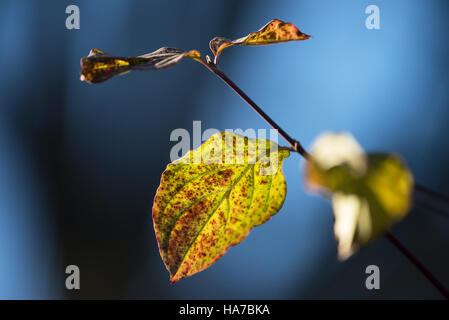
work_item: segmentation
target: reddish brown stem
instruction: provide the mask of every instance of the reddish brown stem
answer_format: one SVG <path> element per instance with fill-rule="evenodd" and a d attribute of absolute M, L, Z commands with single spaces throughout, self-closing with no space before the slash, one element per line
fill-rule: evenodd
<path fill-rule="evenodd" d="M 295 140 L 289 135 L 270 117 L 241 89 L 219 69 L 217 65 L 212 62 L 200 62 L 205 66 L 213 73 L 217 76 L 239 95 L 253 110 L 283 137 L 287 141 L 291 147 L 291 150 L 298 153 L 306 159 L 306 160 L 310 158 L 309 154 L 302 146 L 299 141 Z"/>

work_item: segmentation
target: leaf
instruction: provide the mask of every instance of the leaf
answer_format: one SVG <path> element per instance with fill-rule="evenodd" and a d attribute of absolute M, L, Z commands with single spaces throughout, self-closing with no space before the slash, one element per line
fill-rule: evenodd
<path fill-rule="evenodd" d="M 286 194 L 286 182 L 281 168 L 283 160 L 289 156 L 289 151 L 273 142 L 263 139 L 252 139 L 228 132 L 215 134 L 199 148 L 189 152 L 183 157 L 168 165 L 162 176 L 153 204 L 153 222 L 161 256 L 171 276 L 172 283 L 203 270 L 219 259 L 230 247 L 239 243 L 246 237 L 252 228 L 265 222 L 281 208 Z"/>
<path fill-rule="evenodd" d="M 306 185 L 310 190 L 320 192 L 330 197 L 335 217 L 334 233 L 338 242 L 338 250 L 339 258 L 343 260 L 349 257 L 357 250 L 388 230 L 392 224 L 404 218 L 410 209 L 413 186 L 413 178 L 411 173 L 399 156 L 392 154 L 384 154 L 376 153 L 366 154 L 350 134 L 338 134 L 328 133 L 320 136 L 314 144 L 311 154 L 311 158 L 305 166 Z"/>
<path fill-rule="evenodd" d="M 81 59 L 81 75 L 80 80 L 92 83 L 98 83 L 109 79 L 117 75 L 121 75 L 129 72 L 132 70 L 158 70 L 168 68 L 179 62 L 182 58 L 186 57 L 197 60 L 200 59 L 200 54 L 198 51 L 194 50 L 187 52 L 174 48 L 163 47 L 151 53 L 136 57 L 118 57 L 107 54 L 100 50 L 95 48 L 91 50 L 88 56 Z"/>
<path fill-rule="evenodd" d="M 283 42 L 303 40 L 309 39 L 311 37 L 303 33 L 295 26 L 291 23 L 286 23 L 278 19 L 274 19 L 261 28 L 259 31 L 251 33 L 245 37 L 240 38 L 232 41 L 221 37 L 215 37 L 209 43 L 211 51 L 215 54 L 215 62 L 217 64 L 218 58 L 222 51 L 228 47 L 235 45 L 241 45 L 245 46 L 256 45 L 266 45 Z"/>

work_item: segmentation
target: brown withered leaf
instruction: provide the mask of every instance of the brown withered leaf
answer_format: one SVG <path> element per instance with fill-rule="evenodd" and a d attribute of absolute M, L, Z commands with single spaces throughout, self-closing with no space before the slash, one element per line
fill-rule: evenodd
<path fill-rule="evenodd" d="M 259 31 L 251 33 L 245 37 L 234 40 L 230 40 L 222 37 L 216 37 L 211 40 L 209 44 L 211 50 L 215 56 L 215 63 L 218 63 L 218 58 L 222 51 L 228 47 L 235 45 L 240 45 L 249 46 L 253 45 L 257 46 L 262 45 L 266 45 L 283 42 L 305 40 L 310 38 L 310 36 L 303 33 L 295 26 L 291 23 L 286 23 L 278 19 L 274 19 L 261 28 Z"/>
<path fill-rule="evenodd" d="M 195 50 L 187 52 L 175 48 L 163 47 L 153 52 L 143 55 L 135 57 L 120 57 L 107 54 L 100 50 L 95 48 L 91 50 L 88 56 L 81 59 L 81 75 L 80 80 L 92 83 L 99 83 L 109 79 L 117 75 L 121 75 L 134 70 L 158 70 L 168 68 L 179 62 L 182 58 L 187 57 L 193 59 L 200 59 L 200 53 Z"/>

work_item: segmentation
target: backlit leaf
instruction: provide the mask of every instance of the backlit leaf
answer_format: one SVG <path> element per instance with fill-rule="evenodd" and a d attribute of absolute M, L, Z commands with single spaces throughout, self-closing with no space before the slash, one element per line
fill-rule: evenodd
<path fill-rule="evenodd" d="M 242 45 L 246 46 L 255 45 L 265 45 L 283 42 L 305 40 L 310 38 L 310 36 L 303 33 L 295 26 L 291 23 L 286 23 L 278 19 L 274 19 L 261 28 L 259 31 L 251 33 L 245 37 L 240 38 L 233 41 L 222 37 L 215 37 L 210 42 L 210 48 L 215 56 L 215 63 L 217 63 L 219 55 L 226 48 L 235 45 Z"/>
<path fill-rule="evenodd" d="M 386 231 L 391 225 L 404 217 L 410 209 L 413 186 L 413 176 L 398 155 L 388 154 L 366 154 L 352 136 L 348 134 L 324 134 L 317 139 L 311 151 L 311 158 L 305 166 L 306 184 L 309 189 L 321 192 L 330 197 L 335 217 L 334 233 L 338 242 L 338 251 L 340 259 L 345 259 L 352 255 L 358 248 L 368 243 Z"/>
<path fill-rule="evenodd" d="M 286 184 L 282 169 L 282 161 L 289 156 L 289 151 L 273 142 L 263 139 L 251 139 L 229 132 L 215 134 L 199 148 L 189 152 L 183 157 L 168 165 L 162 176 L 153 204 L 153 222 L 161 256 L 171 276 L 169 281 L 174 282 L 203 270 L 219 259 L 230 247 L 239 243 L 246 237 L 252 228 L 265 222 L 281 208 L 286 194 Z"/>
<path fill-rule="evenodd" d="M 163 47 L 151 53 L 136 57 L 118 57 L 107 54 L 100 50 L 95 48 L 91 50 L 88 56 L 81 59 L 81 80 L 93 83 L 97 83 L 105 81 L 114 76 L 124 74 L 133 70 L 158 70 L 168 68 L 179 62 L 182 58 L 186 57 L 194 59 L 200 59 L 200 54 L 198 51 L 194 50 L 187 52 L 174 48 Z"/>

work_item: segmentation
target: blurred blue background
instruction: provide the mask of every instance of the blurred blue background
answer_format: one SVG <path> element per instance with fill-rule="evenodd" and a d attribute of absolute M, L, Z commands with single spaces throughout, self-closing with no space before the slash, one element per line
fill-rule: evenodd
<path fill-rule="evenodd" d="M 178 127 L 192 130 L 192 120 L 201 120 L 203 129 L 267 128 L 266 124 L 225 85 L 200 65 L 192 61 L 183 61 L 174 68 L 158 72 L 133 72 L 98 85 L 91 85 L 79 81 L 79 61 L 94 46 L 114 55 L 135 56 L 166 46 L 198 50 L 208 55 L 208 41 L 216 35 L 234 39 L 256 30 L 274 17 L 291 22 L 313 38 L 307 41 L 263 47 L 230 48 L 220 58 L 221 68 L 289 133 L 308 147 L 319 133 L 329 130 L 351 131 L 365 149 L 372 151 L 394 151 L 405 157 L 417 182 L 449 195 L 449 125 L 448 21 L 449 2 L 444 0 L 298 1 L 30 1 L 2 1 L 0 13 L 0 69 L 3 75 L 0 90 L 0 298 L 41 299 L 63 298 L 238 299 L 337 299 L 440 298 L 439 293 L 383 238 L 343 263 L 337 261 L 331 207 L 322 198 L 306 194 L 303 189 L 300 157 L 294 155 L 283 164 L 289 189 L 282 211 L 267 223 L 254 229 L 248 237 L 209 269 L 173 285 L 159 255 L 150 213 L 154 194 L 174 143 L 169 141 L 170 132 Z M 444 283 L 449 287 L 449 220 L 426 210 L 416 209 L 391 231 Z M 75 264 L 81 268 L 81 291 L 65 290 L 65 266 Z M 371 264 L 379 265 L 381 273 L 381 291 L 365 290 L 365 267 Z M 71 4 L 80 6 L 81 30 L 67 30 L 65 8 Z M 380 7 L 380 30 L 367 30 L 365 9 L 370 3 Z"/>

